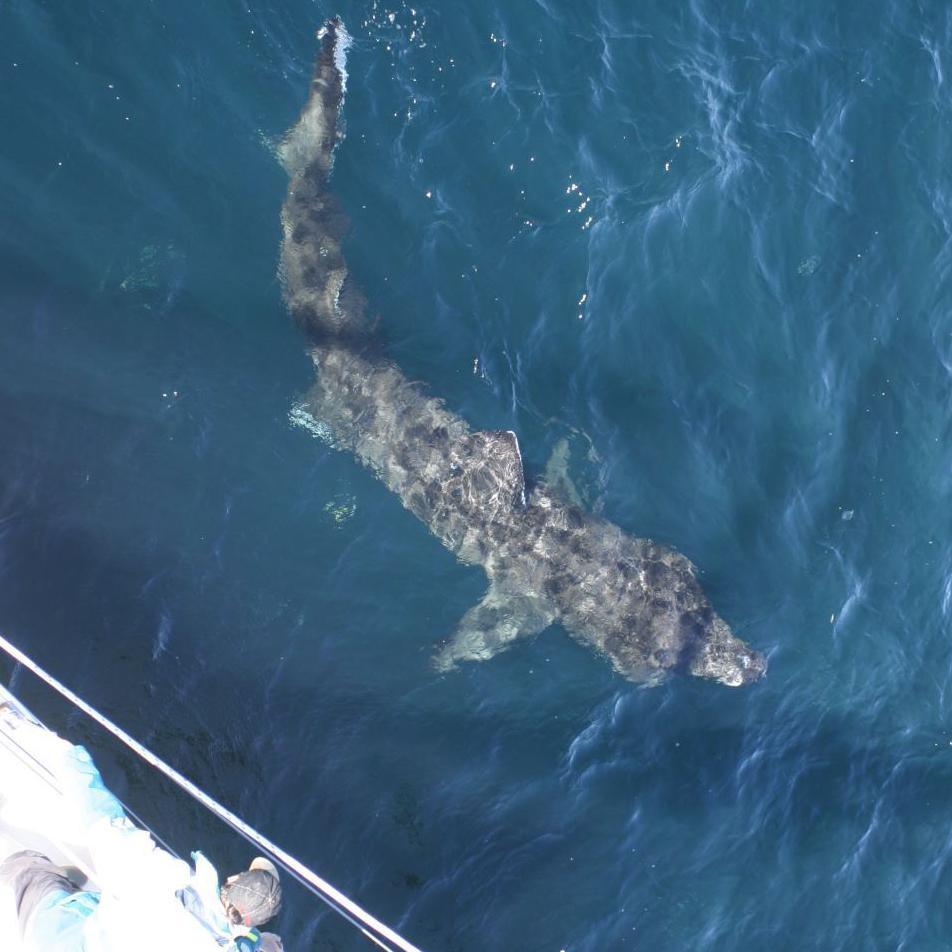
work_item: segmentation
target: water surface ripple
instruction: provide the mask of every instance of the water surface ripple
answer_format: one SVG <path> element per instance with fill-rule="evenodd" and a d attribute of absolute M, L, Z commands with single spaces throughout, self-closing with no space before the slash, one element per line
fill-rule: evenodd
<path fill-rule="evenodd" d="M 0 628 L 75 689 L 237 811 L 428 950 L 942 950 L 952 941 L 949 786 L 952 781 L 952 174 L 950 168 L 952 12 L 940 3 L 750 4 L 540 0 L 533 4 L 358 0 L 56 5 L 15 0 L 0 7 L 0 446 Z M 700 566 L 710 599 L 743 639 L 771 656 L 767 680 L 741 692 L 683 678 L 640 691 L 556 628 L 489 663 L 440 678 L 426 665 L 433 646 L 482 593 L 482 574 L 459 565 L 367 472 L 290 424 L 287 413 L 311 376 L 298 332 L 284 312 L 275 275 L 284 180 L 273 147 L 304 101 L 318 23 L 339 11 L 355 39 L 335 187 L 352 222 L 346 253 L 395 359 L 477 426 L 517 429 L 531 473 L 569 473 L 583 502 L 631 532 L 676 546 Z M 25 700 L 94 750 L 111 782 L 182 851 L 201 844 L 223 868 L 248 861 L 242 845 L 22 676 Z M 280 926 L 289 949 L 363 949 L 362 940 L 292 887 Z"/>

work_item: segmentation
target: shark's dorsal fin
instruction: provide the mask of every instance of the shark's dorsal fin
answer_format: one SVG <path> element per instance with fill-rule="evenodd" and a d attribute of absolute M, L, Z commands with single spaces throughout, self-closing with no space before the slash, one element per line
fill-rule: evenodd
<path fill-rule="evenodd" d="M 462 490 L 468 504 L 477 507 L 491 519 L 494 511 L 525 506 L 525 484 L 521 454 L 516 433 L 506 430 L 485 430 L 467 434 L 457 442 L 451 455 L 451 471 L 453 476 L 459 478 Z"/>
<path fill-rule="evenodd" d="M 571 452 L 569 442 L 566 438 L 562 437 L 554 445 L 544 470 L 543 479 L 546 485 L 555 495 L 579 509 L 583 508 L 582 498 L 570 474 L 569 467 Z"/>
<path fill-rule="evenodd" d="M 524 593 L 512 593 L 494 581 L 483 600 L 464 615 L 453 637 L 439 649 L 433 660 L 434 665 L 438 671 L 451 671 L 459 662 L 487 660 L 510 647 L 517 638 L 538 634 L 556 619 L 557 613 L 553 605 L 543 598 Z"/>

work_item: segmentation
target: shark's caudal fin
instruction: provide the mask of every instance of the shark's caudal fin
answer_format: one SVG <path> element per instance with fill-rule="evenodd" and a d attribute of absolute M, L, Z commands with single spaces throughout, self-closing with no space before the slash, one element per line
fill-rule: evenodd
<path fill-rule="evenodd" d="M 339 18 L 329 20 L 318 34 L 320 48 L 307 101 L 295 125 L 288 131 L 278 148 L 278 155 L 291 179 L 282 212 L 283 241 L 281 251 L 280 275 L 288 308 L 314 342 L 358 340 L 368 337 L 371 329 L 362 295 L 353 287 L 340 247 L 347 220 L 329 190 L 328 181 L 339 136 L 339 122 L 346 84 L 346 51 L 351 41 Z"/>
<path fill-rule="evenodd" d="M 317 34 L 320 50 L 316 61 L 308 99 L 297 121 L 282 139 L 277 148 L 278 157 L 291 178 L 310 168 L 317 167 L 323 169 L 325 175 L 329 172 L 338 136 L 338 124 L 346 86 L 346 51 L 352 42 L 339 17 L 327 21 Z"/>
<path fill-rule="evenodd" d="M 546 600 L 526 594 L 512 593 L 493 583 L 482 601 L 465 614 L 453 638 L 440 648 L 432 662 L 438 671 L 449 671 L 460 662 L 487 660 L 510 647 L 518 638 L 538 634 L 556 619 L 556 611 Z"/>

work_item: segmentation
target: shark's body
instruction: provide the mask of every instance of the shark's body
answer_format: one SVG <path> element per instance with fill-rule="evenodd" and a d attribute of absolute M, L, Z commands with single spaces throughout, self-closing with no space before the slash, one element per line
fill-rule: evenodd
<path fill-rule="evenodd" d="M 405 377 L 395 365 L 374 355 L 362 296 L 351 286 L 340 246 L 345 221 L 327 187 L 344 89 L 343 54 L 347 37 L 338 21 L 330 21 L 319 34 L 321 46 L 308 103 L 279 150 L 291 180 L 283 210 L 282 277 L 288 308 L 308 333 L 318 380 L 296 411 L 336 445 L 353 453 L 463 562 L 483 565 L 491 583 L 486 597 L 465 615 L 455 635 L 436 654 L 436 665 L 445 671 L 461 661 L 486 660 L 524 636 L 535 634 L 557 620 L 577 639 L 604 654 L 619 672 L 637 682 L 653 682 L 678 668 L 734 686 L 758 679 L 766 671 L 763 657 L 734 636 L 703 595 L 692 563 L 671 548 L 627 535 L 611 523 L 584 513 L 540 484 L 527 493 L 517 439 L 511 431 L 473 431 L 466 422 Z"/>

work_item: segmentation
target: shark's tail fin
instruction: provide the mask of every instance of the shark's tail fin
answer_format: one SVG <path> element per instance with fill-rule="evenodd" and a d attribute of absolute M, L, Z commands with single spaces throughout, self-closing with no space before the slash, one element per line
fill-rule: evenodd
<path fill-rule="evenodd" d="M 326 176 L 331 167 L 334 148 L 337 142 L 338 122 L 346 88 L 346 51 L 352 42 L 340 18 L 336 17 L 327 21 L 316 34 L 321 46 L 316 60 L 308 99 L 298 120 L 285 135 L 277 149 L 279 159 L 291 178 L 313 166 L 320 167 Z"/>
<path fill-rule="evenodd" d="M 351 41 L 340 18 L 329 19 L 318 33 L 320 45 L 309 96 L 299 118 L 278 146 L 278 155 L 290 178 L 288 192 L 282 211 L 283 235 L 280 270 L 284 295 L 292 313 L 314 341 L 367 339 L 371 329 L 362 295 L 353 287 L 340 249 L 347 221 L 327 186 L 339 134 L 338 125 L 346 86 L 346 51 Z"/>

